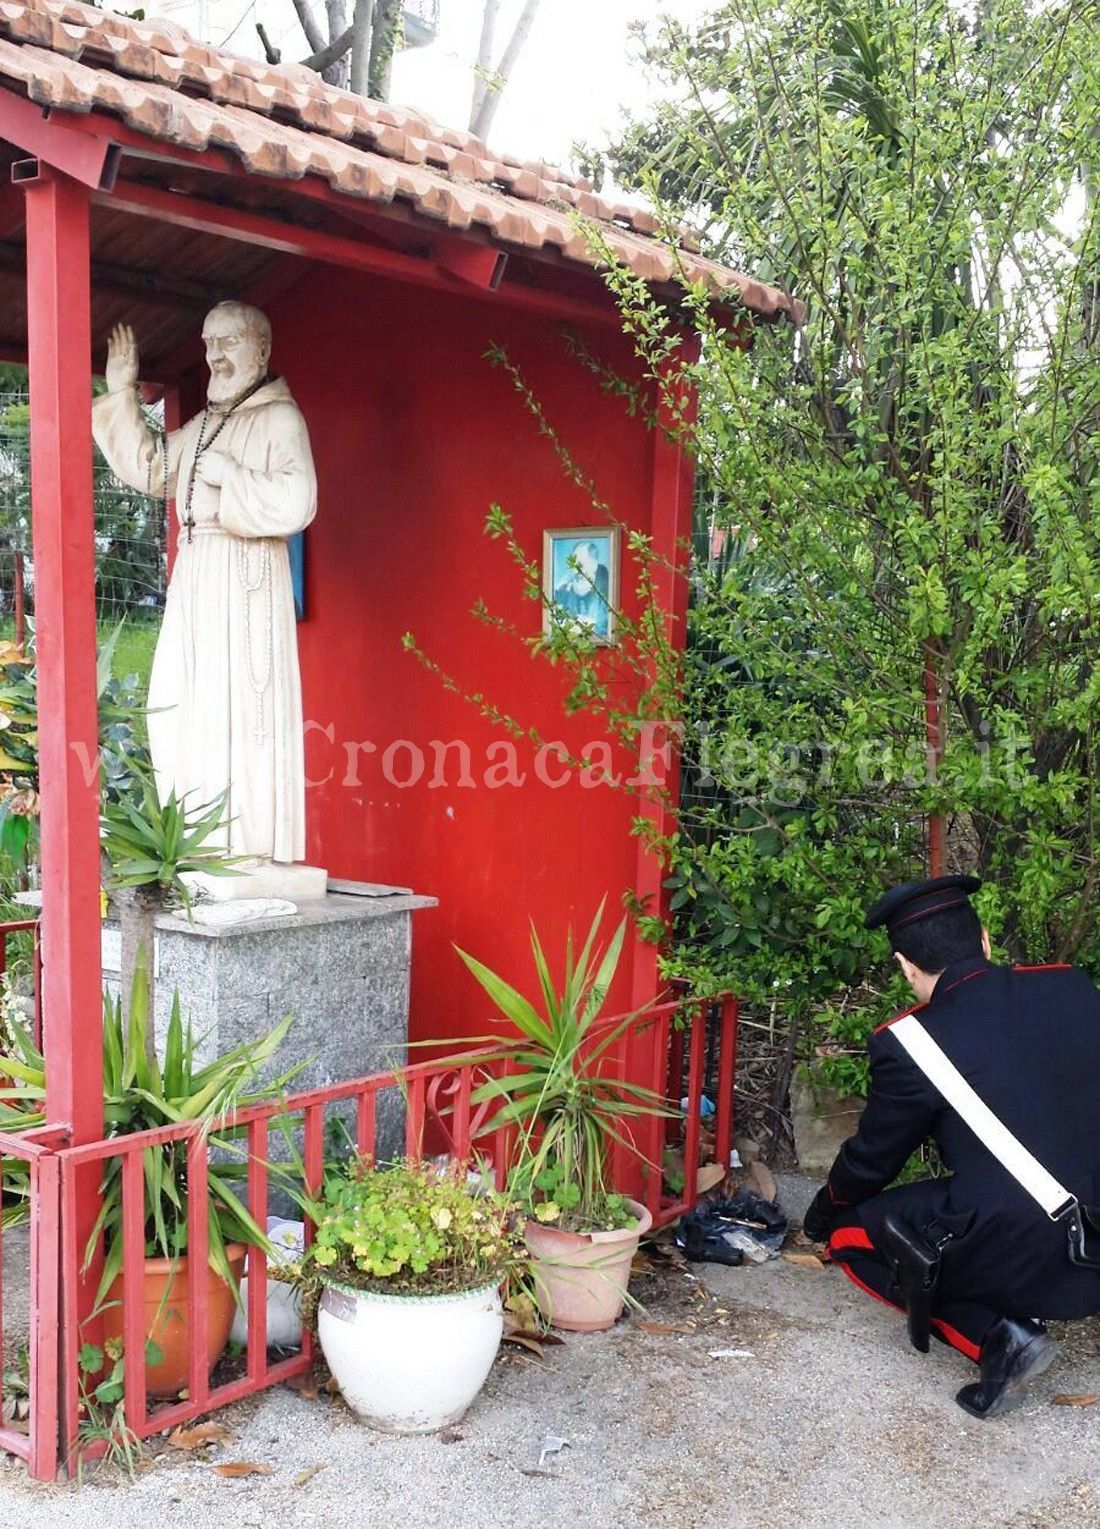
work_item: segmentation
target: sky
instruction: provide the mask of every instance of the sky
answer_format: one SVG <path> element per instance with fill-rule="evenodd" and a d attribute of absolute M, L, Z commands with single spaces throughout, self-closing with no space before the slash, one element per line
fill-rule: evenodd
<path fill-rule="evenodd" d="M 621 123 L 624 107 L 641 113 L 651 92 L 628 38 L 629 23 L 638 20 L 655 21 L 662 12 L 690 20 L 712 8 L 712 0 L 542 0 L 533 31 L 499 108 L 490 139 L 492 146 L 526 157 L 567 165 L 574 140 L 603 146 Z M 416 107 L 444 124 L 466 129 L 482 10 L 481 0 L 440 0 L 440 32 L 431 46 L 405 52 L 396 60 L 391 98 L 400 104 Z M 289 0 L 149 0 L 147 14 L 167 16 L 215 45 L 253 56 L 262 55 L 254 24 L 260 19 L 286 60 L 301 58 L 309 51 Z M 522 7 L 522 0 L 503 0 L 498 28 L 497 53 L 503 46 Z M 323 0 L 312 0 L 317 11 L 323 12 Z"/>

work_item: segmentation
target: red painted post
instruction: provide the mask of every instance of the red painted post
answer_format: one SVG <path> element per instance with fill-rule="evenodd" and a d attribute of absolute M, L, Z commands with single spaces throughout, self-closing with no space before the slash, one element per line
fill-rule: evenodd
<path fill-rule="evenodd" d="M 406 1154 L 409 1158 L 419 1160 L 423 1154 L 426 1111 L 425 1106 L 426 1083 L 422 1074 L 414 1076 L 409 1087 L 406 1105 L 406 1122 L 405 1145 Z"/>
<path fill-rule="evenodd" d="M 703 1083 L 707 1004 L 704 999 L 691 1004 L 691 1028 L 689 1046 L 689 1071 L 686 1092 L 687 1097 L 684 1150 L 684 1205 L 689 1209 L 694 1205 L 697 1195 L 701 1125 L 700 1113 Z"/>
<path fill-rule="evenodd" d="M 247 1343 L 247 1363 L 250 1382 L 258 1388 L 263 1384 L 267 1369 L 267 1259 L 262 1249 L 252 1246 L 248 1250 Z M 251 1216 L 260 1228 L 266 1230 L 268 1199 L 268 1122 L 262 1118 L 251 1122 L 248 1127 L 248 1166 L 247 1170 L 248 1206 Z"/>
<path fill-rule="evenodd" d="M 145 1212 L 145 1188 L 144 1155 L 141 1149 L 126 1151 L 122 1157 L 123 1312 L 122 1319 L 124 1366 L 124 1404 L 126 1425 L 136 1434 L 144 1427 L 147 1409 L 145 1308 L 144 1302 Z"/>
<path fill-rule="evenodd" d="M 49 1154 L 32 1163 L 32 1199 L 30 1351 L 31 1400 L 32 1404 L 30 1474 L 35 1479 L 48 1482 L 56 1477 L 58 1464 L 59 1366 L 60 1167 L 58 1157 Z"/>
<path fill-rule="evenodd" d="M 190 1323 L 189 1339 L 191 1346 L 189 1382 L 189 1400 L 202 1406 L 209 1393 L 208 1332 L 209 1324 L 209 1296 L 208 1273 L 209 1240 L 208 1139 L 205 1131 L 191 1138 L 187 1145 L 188 1194 L 187 1201 L 188 1246 L 187 1251 L 187 1276 Z"/>
<path fill-rule="evenodd" d="M 39 718 L 39 754 L 42 791 L 43 985 L 48 1121 L 68 1125 L 75 1145 L 101 1138 L 103 1124 L 99 889 L 100 885 L 92 471 L 88 191 L 83 186 L 44 170 L 26 188 L 32 507 Z"/>
<path fill-rule="evenodd" d="M 471 1099 L 473 1076 L 473 1068 L 466 1067 L 459 1070 L 457 1092 L 455 1097 L 453 1142 L 455 1159 L 462 1163 L 468 1162 L 471 1154 Z"/>
<path fill-rule="evenodd" d="M 737 997 L 727 994 L 720 999 L 720 1037 L 719 1070 L 717 1088 L 715 1138 L 715 1156 L 718 1163 L 728 1172 L 735 1121 L 734 1096 L 735 1091 L 739 1009 Z"/>
<path fill-rule="evenodd" d="M 665 638 L 676 652 L 682 651 L 686 636 L 688 593 L 686 539 L 690 537 L 694 465 L 684 447 L 681 415 L 691 408 L 686 386 L 672 369 L 655 384 L 652 444 L 650 531 L 653 597 L 664 618 Z M 637 816 L 647 819 L 659 838 L 675 827 L 680 777 L 679 717 L 671 716 L 664 724 L 646 725 L 639 737 L 639 777 L 652 783 L 641 788 Z M 649 849 L 643 835 L 639 840 L 635 890 L 650 917 L 667 918 L 668 901 L 663 860 Z M 632 1008 L 654 1000 L 660 986 L 657 946 L 634 939 Z M 646 1083 L 652 1074 L 652 1060 L 647 1051 L 661 1039 L 651 1030 L 629 1035 L 624 1051 L 629 1080 Z M 639 1183 L 636 1165 L 629 1175 L 635 1185 Z"/>
<path fill-rule="evenodd" d="M 64 1125 L 75 1145 L 100 1139 L 103 1127 L 100 926 L 100 874 L 93 493 L 91 428 L 90 245 L 88 188 L 43 166 L 35 179 L 25 181 L 31 478 L 42 822 L 42 1003 L 48 1124 Z M 40 1217 L 34 1230 L 39 1246 L 31 1297 L 35 1321 L 50 1323 L 56 1340 L 57 1252 L 48 1255 L 42 1238 L 57 1236 Z M 73 1205 L 75 1241 L 82 1255 L 97 1215 L 100 1166 L 92 1165 L 77 1175 Z M 93 1266 L 79 1283 L 74 1302 L 80 1318 L 89 1314 L 98 1272 Z"/>
<path fill-rule="evenodd" d="M 359 1155 L 373 1163 L 376 1146 L 376 1092 L 372 1089 L 363 1092 L 359 1097 L 357 1108 L 356 1142 Z"/>

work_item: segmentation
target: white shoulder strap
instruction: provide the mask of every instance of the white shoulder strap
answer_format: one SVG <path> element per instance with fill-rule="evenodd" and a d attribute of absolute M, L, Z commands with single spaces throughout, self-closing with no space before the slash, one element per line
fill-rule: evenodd
<path fill-rule="evenodd" d="M 1076 1207 L 1077 1201 L 1043 1166 L 981 1099 L 915 1015 L 905 1015 L 888 1027 L 916 1065 L 1005 1169 L 1037 1202 L 1053 1221 Z"/>

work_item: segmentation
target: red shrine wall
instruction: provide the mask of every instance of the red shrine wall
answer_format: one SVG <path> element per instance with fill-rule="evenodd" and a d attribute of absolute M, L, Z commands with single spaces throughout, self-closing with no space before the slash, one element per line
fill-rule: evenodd
<path fill-rule="evenodd" d="M 286 377 L 308 420 L 319 479 L 319 511 L 306 543 L 307 618 L 299 627 L 307 737 L 308 857 L 335 875 L 404 885 L 439 898 L 439 907 L 414 916 L 412 1031 L 414 1038 L 483 1033 L 490 1007 L 451 949 L 456 942 L 530 992 L 534 984 L 528 942 L 533 919 L 558 968 L 567 925 L 584 932 L 601 898 L 608 898 L 607 932 L 615 926 L 624 891 L 639 888 L 638 840 L 629 832 L 638 796 L 603 785 L 587 788 L 556 758 L 526 741 L 516 745 L 522 785 L 486 783 L 507 778 L 507 732 L 443 686 L 401 643 L 406 632 L 467 691 L 476 691 L 546 740 L 562 740 L 573 753 L 605 734 L 597 719 L 565 716 L 563 676 L 511 634 L 490 629 L 469 614 L 477 599 L 526 637 L 537 633 L 541 616 L 505 546 L 483 532 L 488 507 L 498 501 L 512 517 L 526 556 L 541 566 L 543 529 L 599 523 L 584 492 L 572 484 L 504 372 L 484 358 L 490 344 L 504 344 L 565 443 L 623 523 L 649 531 L 656 438 L 570 354 L 553 318 L 327 270 L 267 304 L 275 334 L 273 368 Z M 611 1012 L 626 1008 L 652 973 L 652 955 L 626 947 Z M 598 355 L 629 369 L 631 352 L 615 331 L 596 326 L 586 338 Z M 621 579 L 626 608 L 631 610 L 635 568 L 624 547 Z M 469 750 L 450 748 L 439 764 L 437 745 L 459 740 Z"/>

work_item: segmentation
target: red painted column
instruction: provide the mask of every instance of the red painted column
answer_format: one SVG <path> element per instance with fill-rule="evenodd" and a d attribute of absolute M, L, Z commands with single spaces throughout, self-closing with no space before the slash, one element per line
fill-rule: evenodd
<path fill-rule="evenodd" d="M 655 391 L 655 423 L 652 430 L 652 483 L 649 533 L 653 557 L 652 584 L 654 598 L 664 619 L 666 638 L 677 652 L 682 652 L 686 637 L 688 591 L 686 538 L 690 538 L 694 469 L 683 443 L 683 419 L 690 417 L 692 402 L 681 379 L 674 374 L 662 379 Z M 665 722 L 642 727 L 639 739 L 638 779 L 648 781 L 638 798 L 637 815 L 648 819 L 659 836 L 668 833 L 673 825 L 679 793 L 680 717 L 668 717 Z M 668 1026 L 649 1025 L 626 1040 L 625 1068 L 630 1081 L 652 1087 L 652 1079 L 666 1075 L 667 1057 L 654 1057 L 653 1047 L 667 1043 Z M 663 885 L 665 866 L 639 839 L 635 889 L 650 916 L 666 916 L 668 897 Z M 634 938 L 631 1007 L 638 1008 L 654 997 L 660 985 L 657 947 Z M 649 1182 L 662 1171 L 658 1162 L 643 1170 L 619 1154 L 615 1163 L 618 1185 L 653 1195 Z"/>
<path fill-rule="evenodd" d="M 26 184 L 32 524 L 34 550 L 40 770 L 42 795 L 43 1003 L 48 1122 L 67 1126 L 74 1144 L 101 1138 L 103 1121 L 100 941 L 100 876 L 93 486 L 92 482 L 89 197 L 86 187 L 42 168 L 38 179 Z"/>
<path fill-rule="evenodd" d="M 42 1005 L 47 1121 L 63 1128 L 73 1145 L 97 1140 L 103 1130 L 99 825 L 93 488 L 90 416 L 91 386 L 89 202 L 86 187 L 43 168 L 26 186 L 32 524 L 35 579 L 40 781 L 42 796 Z M 56 1211 L 34 1217 L 32 1328 L 41 1342 L 58 1341 L 59 1300 L 65 1316 L 60 1337 L 64 1404 L 60 1410 L 63 1458 L 74 1447 L 76 1430 L 75 1353 L 84 1338 L 95 1339 L 94 1327 L 79 1327 L 92 1308 L 97 1266 L 82 1278 L 72 1264 L 59 1275 Z M 99 1169 L 93 1165 L 77 1174 L 64 1201 L 67 1226 L 62 1241 L 79 1266 L 99 1207 Z M 53 1462 L 42 1457 L 33 1468 L 50 1475 Z"/>

